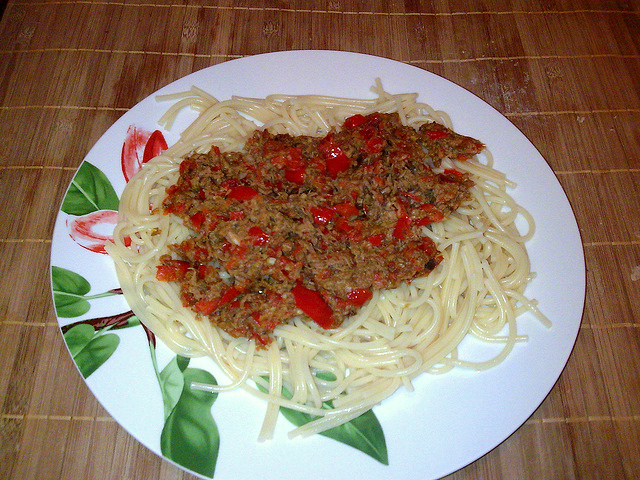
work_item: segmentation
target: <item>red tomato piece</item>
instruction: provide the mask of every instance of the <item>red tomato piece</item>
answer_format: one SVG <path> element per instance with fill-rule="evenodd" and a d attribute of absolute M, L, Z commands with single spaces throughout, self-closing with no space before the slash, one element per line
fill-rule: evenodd
<path fill-rule="evenodd" d="M 259 193 L 254 189 L 248 186 L 243 185 L 239 185 L 231 189 L 227 195 L 227 197 L 235 200 L 244 201 L 249 200 L 259 195 Z"/>
<path fill-rule="evenodd" d="M 352 305 L 360 307 L 365 303 L 372 298 L 373 294 L 372 291 L 366 288 L 357 288 L 352 290 L 347 294 L 347 298 Z"/>
<path fill-rule="evenodd" d="M 321 327 L 325 329 L 330 329 L 334 322 L 333 312 L 320 293 L 316 291 L 306 288 L 302 283 L 298 282 L 292 290 L 292 292 L 296 306 L 301 310 Z"/>
<path fill-rule="evenodd" d="M 393 234 L 395 238 L 397 238 L 401 240 L 404 239 L 411 226 L 411 219 L 407 214 L 403 212 L 399 217 L 394 228 Z"/>
<path fill-rule="evenodd" d="M 352 129 L 365 123 L 366 119 L 363 115 L 359 114 L 356 114 L 352 116 L 347 118 L 344 122 L 344 127 L 348 129 Z"/>
<path fill-rule="evenodd" d="M 447 175 L 455 177 L 459 179 L 463 179 L 464 175 L 463 172 L 461 172 L 455 169 L 445 169 L 444 172 L 445 175 Z"/>
<path fill-rule="evenodd" d="M 379 234 L 372 235 L 367 238 L 368 242 L 373 246 L 379 246 L 382 242 L 384 238 L 384 234 L 383 233 L 379 233 Z"/>
<path fill-rule="evenodd" d="M 360 212 L 357 207 L 353 204 L 349 202 L 344 202 L 334 206 L 334 210 L 340 215 L 344 217 L 350 217 L 359 215 Z"/>
<path fill-rule="evenodd" d="M 427 237 L 423 237 L 421 243 L 421 249 L 429 255 L 429 256 L 434 257 L 438 252 L 437 247 L 435 243 L 432 239 Z M 435 259 L 439 262 L 438 263 L 442 260 L 442 256 L 439 256 L 439 259 Z"/>
<path fill-rule="evenodd" d="M 190 216 L 190 221 L 193 227 L 197 232 L 201 229 L 202 225 L 206 219 L 206 215 L 201 211 Z"/>
<path fill-rule="evenodd" d="M 418 195 L 412 192 L 401 192 L 402 195 L 407 197 L 416 202 L 420 202 L 424 200 Z"/>
<path fill-rule="evenodd" d="M 447 136 L 448 134 L 446 131 L 442 130 L 427 130 L 426 133 L 429 138 L 433 140 L 441 139 Z"/>
<path fill-rule="evenodd" d="M 310 210 L 313 217 L 314 222 L 320 225 L 326 226 L 332 219 L 336 213 L 330 208 L 326 207 L 312 207 Z"/>
<path fill-rule="evenodd" d="M 209 255 L 209 253 L 207 249 L 200 247 L 196 247 L 194 251 L 194 259 L 195 261 L 204 263 L 210 260 Z"/>
<path fill-rule="evenodd" d="M 204 279 L 208 271 L 208 268 L 211 268 L 206 265 L 199 265 L 198 268 L 198 278 L 200 279 Z"/>
<path fill-rule="evenodd" d="M 298 185 L 302 185 L 304 183 L 305 175 L 305 168 L 299 169 L 285 169 L 285 178 L 289 181 Z"/>
<path fill-rule="evenodd" d="M 266 233 L 260 227 L 256 226 L 249 227 L 248 233 L 253 239 L 253 245 L 262 246 L 268 243 L 271 237 Z"/>
<path fill-rule="evenodd" d="M 354 228 L 352 224 L 350 224 L 348 220 L 344 218 L 338 218 L 335 223 L 336 229 L 344 233 L 350 233 Z"/>
<path fill-rule="evenodd" d="M 193 306 L 196 311 L 205 315 L 209 315 L 215 311 L 218 307 L 220 303 L 217 299 L 208 300 L 206 299 L 201 299 Z"/>
<path fill-rule="evenodd" d="M 185 203 L 181 202 L 176 204 L 165 207 L 164 212 L 165 214 L 170 213 L 172 213 L 178 215 L 186 213 L 188 209 L 188 205 Z"/>
<path fill-rule="evenodd" d="M 180 175 L 183 175 L 190 170 L 195 169 L 196 165 L 195 161 L 189 158 L 186 158 L 180 163 L 179 170 Z"/>
<path fill-rule="evenodd" d="M 418 208 L 426 213 L 426 215 L 416 223 L 420 226 L 424 226 L 433 223 L 441 221 L 444 219 L 444 215 L 435 205 L 431 204 L 423 204 Z"/>
<path fill-rule="evenodd" d="M 225 304 L 230 302 L 237 298 L 242 292 L 243 291 L 239 289 L 234 286 L 231 286 L 224 292 L 219 302 L 219 306 L 225 305 Z"/>
<path fill-rule="evenodd" d="M 347 170 L 351 165 L 351 160 L 337 143 L 330 133 L 319 145 L 318 147 L 323 153 L 326 165 L 327 171 L 330 177 L 335 179 L 339 173 Z"/>
<path fill-rule="evenodd" d="M 302 155 L 302 150 L 299 148 L 288 148 L 286 152 L 285 159 L 285 164 L 286 168 L 294 170 L 302 169 L 305 167 L 305 163 L 304 159 Z"/>
<path fill-rule="evenodd" d="M 167 260 L 162 264 L 157 266 L 156 279 L 160 281 L 179 281 L 183 280 L 190 266 L 189 262 L 178 260 Z"/>
<path fill-rule="evenodd" d="M 382 151 L 384 144 L 384 140 L 380 137 L 374 136 L 366 141 L 364 148 L 365 151 L 370 154 L 378 153 Z"/>

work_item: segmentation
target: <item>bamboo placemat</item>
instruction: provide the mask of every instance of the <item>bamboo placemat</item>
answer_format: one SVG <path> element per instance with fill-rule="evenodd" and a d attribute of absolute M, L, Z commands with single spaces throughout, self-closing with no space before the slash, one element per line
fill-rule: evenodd
<path fill-rule="evenodd" d="M 498 109 L 526 134 L 550 164 L 571 201 L 581 231 L 587 267 L 587 295 L 582 327 L 572 356 L 556 386 L 534 415 L 502 445 L 449 478 L 458 479 L 640 478 L 640 226 L 640 3 L 601 1 L 391 2 L 337 0 L 319 1 L 166 2 L 88 1 L 9 1 L 0 24 L 0 266 L 0 479 L 194 478 L 150 452 L 127 434 L 100 406 L 77 373 L 60 335 L 51 301 L 48 268 L 53 223 L 64 191 L 87 151 L 117 118 L 157 88 L 196 70 L 234 58 L 271 51 L 295 49 L 334 49 L 374 54 L 412 64 L 456 82 Z"/>

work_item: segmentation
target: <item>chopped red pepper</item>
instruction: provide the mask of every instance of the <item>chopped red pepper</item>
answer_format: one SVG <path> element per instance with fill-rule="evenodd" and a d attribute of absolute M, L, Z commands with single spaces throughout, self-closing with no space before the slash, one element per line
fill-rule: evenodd
<path fill-rule="evenodd" d="M 190 266 L 189 262 L 178 260 L 165 260 L 163 264 L 157 266 L 156 279 L 160 281 L 178 281 L 183 280 Z"/>
<path fill-rule="evenodd" d="M 348 129 L 352 129 L 365 123 L 366 119 L 363 115 L 359 114 L 356 114 L 344 120 L 344 127 Z"/>
<path fill-rule="evenodd" d="M 444 183 L 458 183 L 464 179 L 464 175 L 463 173 L 453 169 L 446 169 L 444 172 L 438 175 L 440 181 Z"/>
<path fill-rule="evenodd" d="M 194 230 L 198 231 L 201 229 L 202 225 L 206 219 L 206 216 L 201 210 L 190 217 L 190 221 L 194 229 Z"/>
<path fill-rule="evenodd" d="M 222 245 L 223 250 L 228 249 L 231 257 L 230 260 L 225 263 L 225 269 L 230 270 L 240 264 L 246 255 L 248 248 L 245 244 L 239 245 L 230 244 L 226 248 L 224 244 Z"/>
<path fill-rule="evenodd" d="M 179 170 L 180 175 L 184 175 L 187 171 L 194 169 L 196 166 L 196 162 L 192 159 L 190 158 L 186 158 L 180 163 Z"/>
<path fill-rule="evenodd" d="M 211 269 L 212 267 L 205 265 L 202 264 L 198 266 L 198 278 L 200 279 L 204 279 L 210 268 Z"/>
<path fill-rule="evenodd" d="M 429 138 L 434 140 L 441 139 L 447 136 L 448 132 L 444 130 L 427 130 L 426 133 Z"/>
<path fill-rule="evenodd" d="M 179 215 L 186 213 L 188 209 L 188 205 L 183 202 L 172 205 L 170 205 L 164 208 L 164 214 L 168 214 L 170 213 L 174 214 Z"/>
<path fill-rule="evenodd" d="M 346 219 L 342 217 L 336 220 L 335 225 L 338 230 L 344 233 L 350 233 L 353 229 L 354 228 L 352 224 Z"/>
<path fill-rule="evenodd" d="M 249 200 L 259 195 L 259 193 L 254 189 L 248 186 L 243 185 L 239 185 L 231 189 L 227 195 L 227 197 L 235 200 L 244 201 Z"/>
<path fill-rule="evenodd" d="M 289 147 L 285 149 L 283 154 L 273 158 L 272 163 L 281 168 L 285 168 L 285 178 L 291 182 L 302 186 L 304 182 L 306 167 L 305 161 L 303 157 L 301 148 L 295 148 Z"/>
<path fill-rule="evenodd" d="M 438 252 L 437 247 L 435 243 L 431 238 L 427 237 L 422 237 L 421 244 L 421 249 L 431 257 L 434 257 Z M 442 256 L 439 256 L 439 259 L 436 258 L 438 264 L 442 260 Z"/>
<path fill-rule="evenodd" d="M 293 169 L 293 170 L 302 169 L 305 167 L 305 162 L 303 157 L 301 148 L 296 148 L 290 147 L 286 149 L 285 164 L 286 168 Z"/>
<path fill-rule="evenodd" d="M 381 177 L 378 175 L 377 175 L 372 178 L 373 182 L 376 186 L 380 187 L 385 185 L 385 180 Z"/>
<path fill-rule="evenodd" d="M 332 275 L 332 270 L 328 268 L 324 268 L 324 269 L 320 271 L 317 275 L 317 278 L 320 279 L 326 279 L 331 277 Z"/>
<path fill-rule="evenodd" d="M 301 310 L 321 327 L 325 329 L 331 328 L 334 322 L 333 312 L 320 293 L 316 291 L 306 288 L 302 283 L 298 282 L 292 290 L 292 292 L 296 306 Z"/>
<path fill-rule="evenodd" d="M 335 204 L 334 209 L 337 213 L 343 217 L 349 217 L 356 216 L 360 214 L 360 212 L 356 206 L 349 202 L 343 202 L 336 205 Z"/>
<path fill-rule="evenodd" d="M 332 219 L 336 213 L 330 208 L 326 207 L 312 207 L 310 210 L 313 216 L 314 222 L 320 225 L 326 226 Z"/>
<path fill-rule="evenodd" d="M 200 247 L 196 247 L 194 250 L 194 261 L 204 263 L 210 260 L 208 249 Z"/>
<path fill-rule="evenodd" d="M 376 136 L 367 140 L 365 144 L 364 149 L 367 153 L 372 154 L 381 152 L 384 146 L 384 142 L 382 138 Z"/>
<path fill-rule="evenodd" d="M 444 214 L 433 204 L 424 204 L 419 207 L 422 211 L 426 212 L 426 215 L 420 220 L 416 223 L 420 226 L 424 226 L 432 223 L 441 221 L 445 218 Z"/>
<path fill-rule="evenodd" d="M 169 196 L 174 194 L 180 190 L 181 189 L 179 185 L 177 184 L 173 184 L 165 189 L 165 191 Z"/>
<path fill-rule="evenodd" d="M 347 170 L 351 165 L 351 160 L 337 143 L 330 133 L 319 145 L 318 147 L 323 153 L 326 162 L 327 172 L 331 178 L 335 179 L 339 173 Z"/>
<path fill-rule="evenodd" d="M 445 169 L 444 172 L 445 175 L 447 175 L 455 177 L 459 179 L 463 179 L 464 177 L 464 173 L 459 171 L 460 170 L 452 169 Z"/>
<path fill-rule="evenodd" d="M 268 243 L 271 237 L 266 233 L 265 233 L 263 229 L 257 226 L 253 226 L 249 228 L 248 233 L 253 239 L 253 245 L 262 246 Z"/>
<path fill-rule="evenodd" d="M 253 333 L 250 338 L 253 339 L 257 340 L 262 346 L 265 346 L 271 343 L 272 339 L 270 337 L 256 333 Z"/>
<path fill-rule="evenodd" d="M 236 256 L 234 257 L 244 258 L 248 250 L 247 246 L 243 244 L 239 245 L 231 244 L 230 251 L 231 255 Z"/>
<path fill-rule="evenodd" d="M 219 306 L 221 306 L 232 301 L 242 293 L 242 290 L 239 289 L 234 286 L 231 286 L 224 292 L 219 302 Z"/>
<path fill-rule="evenodd" d="M 404 239 L 411 226 L 411 220 L 404 210 L 402 209 L 395 226 L 393 233 L 394 237 L 400 239 L 400 240 Z"/>
<path fill-rule="evenodd" d="M 399 193 L 403 194 L 402 195 L 407 197 L 416 202 L 420 202 L 424 200 L 418 195 L 412 192 L 403 192 L 405 191 Z"/>
<path fill-rule="evenodd" d="M 194 306 L 195 310 L 206 315 L 210 315 L 212 313 L 218 308 L 232 301 L 242 293 L 242 290 L 238 289 L 233 285 L 223 292 L 223 293 L 220 299 L 202 299 L 197 302 Z"/>
<path fill-rule="evenodd" d="M 366 288 L 357 288 L 352 290 L 347 294 L 347 298 L 352 305 L 360 307 L 365 303 L 372 298 L 373 294 L 372 291 Z"/>
<path fill-rule="evenodd" d="M 218 307 L 220 303 L 217 299 L 208 300 L 206 299 L 201 299 L 193 306 L 196 311 L 205 315 L 209 315 L 215 311 Z"/>
<path fill-rule="evenodd" d="M 304 167 L 299 169 L 285 169 L 285 178 L 289 181 L 298 185 L 302 185 L 304 183 L 305 175 L 305 171 Z"/>
<path fill-rule="evenodd" d="M 305 162 L 302 156 L 302 151 L 300 148 L 288 147 L 284 147 L 282 143 L 277 141 L 269 141 L 264 144 L 265 153 L 276 153 L 270 159 L 271 163 L 278 168 L 297 169 L 304 168 Z"/>
<path fill-rule="evenodd" d="M 301 266 L 301 262 L 296 262 L 285 256 L 281 256 L 277 261 L 277 265 L 280 270 L 280 272 L 286 279 L 291 280 L 293 274 L 299 270 Z"/>
<path fill-rule="evenodd" d="M 369 243 L 373 246 L 379 246 L 382 242 L 384 238 L 384 234 L 382 233 L 378 233 L 380 234 L 375 234 L 368 237 L 367 239 Z"/>

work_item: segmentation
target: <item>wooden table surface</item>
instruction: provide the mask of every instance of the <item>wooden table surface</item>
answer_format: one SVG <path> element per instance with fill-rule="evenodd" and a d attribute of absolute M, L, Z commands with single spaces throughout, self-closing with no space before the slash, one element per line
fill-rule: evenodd
<path fill-rule="evenodd" d="M 202 2 L 198 0 L 42 1 L 9 1 L 0 22 L 0 313 L 0 479 L 102 479 L 193 478 L 137 442 L 109 416 L 86 387 L 67 352 L 56 319 L 50 292 L 49 259 L 54 219 L 69 181 L 90 148 L 116 119 L 156 89 L 191 72 L 232 59 L 265 52 L 296 49 L 332 49 L 374 54 L 417 66 L 459 84 L 495 107 L 529 138 L 550 164 L 573 206 L 582 237 L 587 269 L 587 297 L 578 339 L 568 364 L 554 388 L 530 419 L 496 449 L 448 478 L 455 479 L 640 479 L 640 109 L 640 3 L 631 1 L 395 1 L 351 0 Z"/>

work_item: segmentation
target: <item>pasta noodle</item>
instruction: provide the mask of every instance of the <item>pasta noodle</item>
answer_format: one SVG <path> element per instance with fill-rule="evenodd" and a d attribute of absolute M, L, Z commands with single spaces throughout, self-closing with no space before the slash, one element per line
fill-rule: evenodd
<path fill-rule="evenodd" d="M 384 400 L 401 387 L 412 389 L 411 380 L 422 373 L 441 374 L 457 367 L 482 370 L 498 365 L 524 337 L 517 333 L 517 318 L 527 310 L 546 326 L 550 323 L 538 310 L 535 301 L 525 298 L 524 291 L 532 276 L 524 244 L 535 232 L 533 218 L 506 193 L 514 184 L 493 168 L 490 153 L 483 154 L 484 164 L 477 159 L 461 162 L 445 159 L 441 168 L 455 168 L 469 173 L 476 185 L 471 189 L 473 198 L 445 220 L 423 228 L 423 234 L 434 240 L 444 259 L 432 273 L 393 290 L 375 291 L 372 299 L 338 328 L 325 330 L 298 317 L 274 329 L 275 340 L 265 349 L 257 349 L 253 340 L 234 338 L 182 306 L 177 284 L 155 280 L 156 266 L 170 244 L 180 242 L 189 236 L 189 230 L 173 217 L 159 212 L 166 188 L 176 181 L 182 157 L 193 152 L 206 153 L 214 143 L 224 151 L 240 150 L 245 140 L 257 128 L 269 128 L 272 133 L 322 135 L 355 113 L 397 112 L 404 123 L 415 127 L 432 120 L 452 127 L 447 115 L 417 101 L 417 94 L 390 95 L 377 82 L 372 89 L 378 97 L 367 101 L 323 96 L 297 96 L 275 95 L 262 99 L 237 97 L 221 102 L 196 87 L 185 93 L 159 97 L 159 101 L 174 101 L 159 123 L 169 129 L 182 108 L 192 108 L 199 116 L 182 134 L 177 143 L 147 163 L 128 183 L 122 195 L 114 242 L 106 247 L 113 260 L 123 292 L 134 313 L 170 348 L 182 356 L 210 356 L 230 379 L 226 385 L 216 386 L 193 384 L 193 388 L 221 391 L 240 388 L 267 401 L 268 406 L 259 439 L 271 437 L 280 405 L 314 415 L 319 419 L 293 430 L 290 436 L 314 434 L 349 421 Z M 502 348 L 489 361 L 459 359 L 458 345 L 468 336 Z M 529 227 L 524 235 L 516 227 L 516 219 L 524 219 Z"/>

